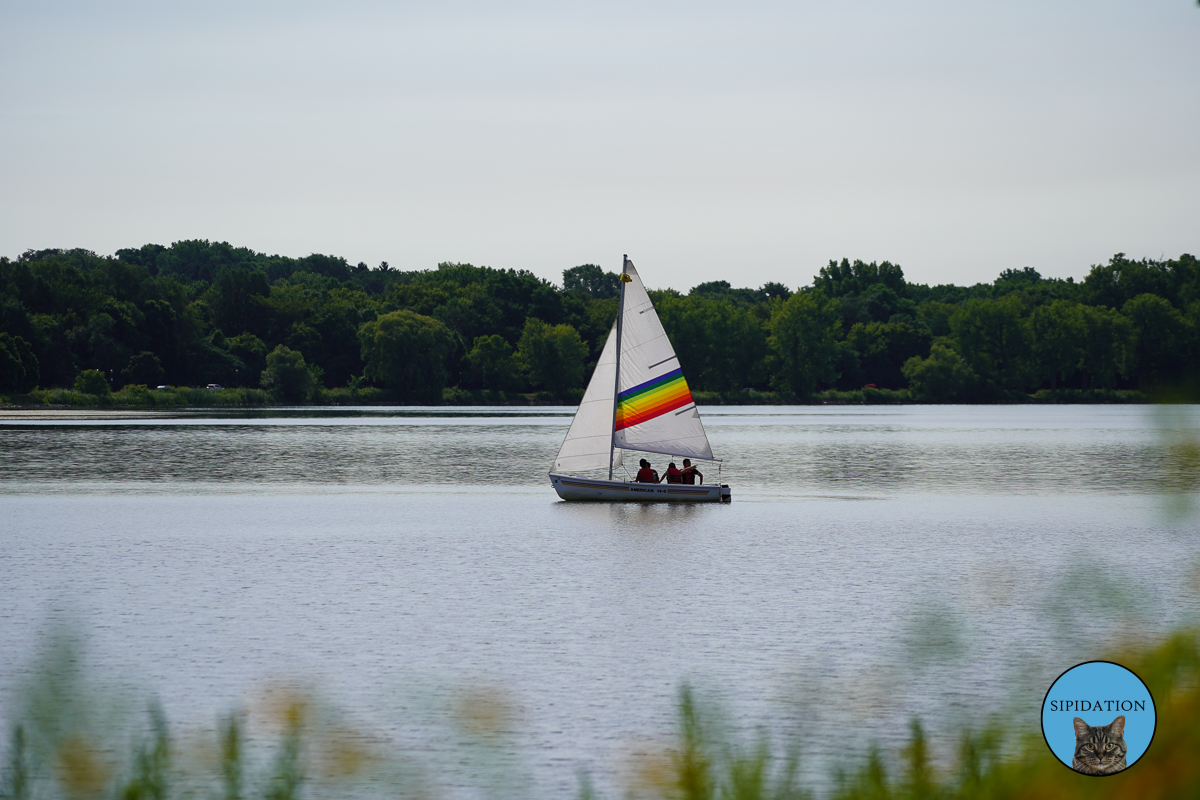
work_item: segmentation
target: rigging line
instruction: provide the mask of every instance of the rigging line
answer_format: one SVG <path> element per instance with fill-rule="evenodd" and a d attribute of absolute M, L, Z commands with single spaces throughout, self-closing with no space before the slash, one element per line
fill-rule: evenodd
<path fill-rule="evenodd" d="M 705 457 L 697 455 L 685 454 L 680 454 L 678 450 L 672 451 L 650 449 L 645 447 L 635 446 L 631 446 L 616 444 L 616 448 L 632 452 L 645 452 L 676 457 L 686 457 L 690 459 L 695 459 L 713 462 L 723 462 L 723 459 L 712 457 Z"/>

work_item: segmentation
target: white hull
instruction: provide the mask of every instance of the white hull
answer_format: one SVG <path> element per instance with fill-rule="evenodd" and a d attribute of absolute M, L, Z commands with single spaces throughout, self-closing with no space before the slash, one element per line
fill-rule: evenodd
<path fill-rule="evenodd" d="M 563 500 L 621 501 L 630 502 L 731 502 L 730 487 L 713 484 L 692 485 L 684 484 L 651 484 L 588 478 L 554 473 L 549 473 L 553 488 Z"/>

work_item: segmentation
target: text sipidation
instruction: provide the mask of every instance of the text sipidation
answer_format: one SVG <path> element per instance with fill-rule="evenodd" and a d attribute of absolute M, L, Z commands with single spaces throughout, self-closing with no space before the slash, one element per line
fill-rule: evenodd
<path fill-rule="evenodd" d="M 1131 711 L 1136 710 L 1145 711 L 1145 702 L 1138 700 L 1051 700 L 1050 705 L 1050 711 L 1076 711 L 1081 712 L 1094 711 Z"/>

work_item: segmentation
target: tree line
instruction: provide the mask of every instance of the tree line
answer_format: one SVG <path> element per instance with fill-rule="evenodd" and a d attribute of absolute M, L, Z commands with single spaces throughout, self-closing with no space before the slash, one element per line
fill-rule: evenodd
<path fill-rule="evenodd" d="M 324 255 L 290 258 L 200 239 L 164 246 L 151 244 L 103 257 L 85 249 L 27 251 L 14 260 L 0 256 L 0 394 L 21 396 L 39 387 L 70 387 L 93 394 L 125 386 L 185 385 L 262 388 L 282 402 L 305 402 L 323 387 L 376 387 L 397 403 L 440 403 L 444 396 L 495 401 L 513 393 L 538 392 L 544 399 L 578 400 L 616 315 L 619 276 L 590 263 L 565 269 L 560 287 L 525 271 L 446 262 L 431 270 L 403 271 Z M 888 389 L 918 402 L 980 402 L 1016 400 L 1044 390 L 1156 389 L 1195 384 L 1200 360 L 1200 263 L 1188 253 L 1171 260 L 1133 259 L 1119 253 L 1078 281 L 1042 277 L 1035 269 L 1005 270 L 992 282 L 970 286 L 910 284 L 897 264 L 832 261 L 794 292 L 782 283 L 736 289 L 727 281 L 704 282 L 685 293 L 671 289 L 650 292 L 694 391 L 730 395 L 752 391 L 802 399 L 824 390 Z"/>

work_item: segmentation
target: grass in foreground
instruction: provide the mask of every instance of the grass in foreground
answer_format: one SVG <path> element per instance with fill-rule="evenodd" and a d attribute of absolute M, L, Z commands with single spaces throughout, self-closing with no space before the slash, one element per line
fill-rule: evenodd
<path fill-rule="evenodd" d="M 449 718 L 457 727 L 458 756 L 442 765 L 445 775 L 379 739 L 355 731 L 304 692 L 280 690 L 270 696 L 257 726 L 250 725 L 244 713 L 229 714 L 214 731 L 201 735 L 173 733 L 160 709 L 152 704 L 137 724 L 128 725 L 86 693 L 71 666 L 74 654 L 69 642 L 56 644 L 33 684 L 20 695 L 22 709 L 11 729 L 0 785 L 0 798 L 7 800 L 110 798 L 117 800 L 167 800 L 171 798 L 297 800 L 301 798 L 436 797 L 442 781 L 462 786 L 463 773 L 475 774 L 477 794 L 486 797 L 528 797 L 529 788 L 514 760 L 497 759 L 497 751 L 511 748 L 502 701 L 477 693 L 463 697 Z M 748 741 L 729 735 L 717 714 L 686 686 L 679 693 L 676 731 L 672 745 L 644 756 L 629 781 L 625 797 L 676 800 L 928 800 L 1075 798 L 1200 798 L 1200 636 L 1188 629 L 1148 648 L 1129 648 L 1111 656 L 1142 676 L 1156 700 L 1159 724 L 1150 750 L 1126 772 L 1106 778 L 1082 777 L 1063 766 L 1049 752 L 1033 719 L 1007 729 L 997 726 L 962 732 L 955 757 L 948 763 L 935 762 L 922 723 L 913 720 L 906 745 L 894 754 L 871 748 L 838 771 L 831 788 L 818 792 L 801 769 L 801 752 L 763 731 Z M 584 774 L 577 795 L 588 800 L 600 798 Z"/>

